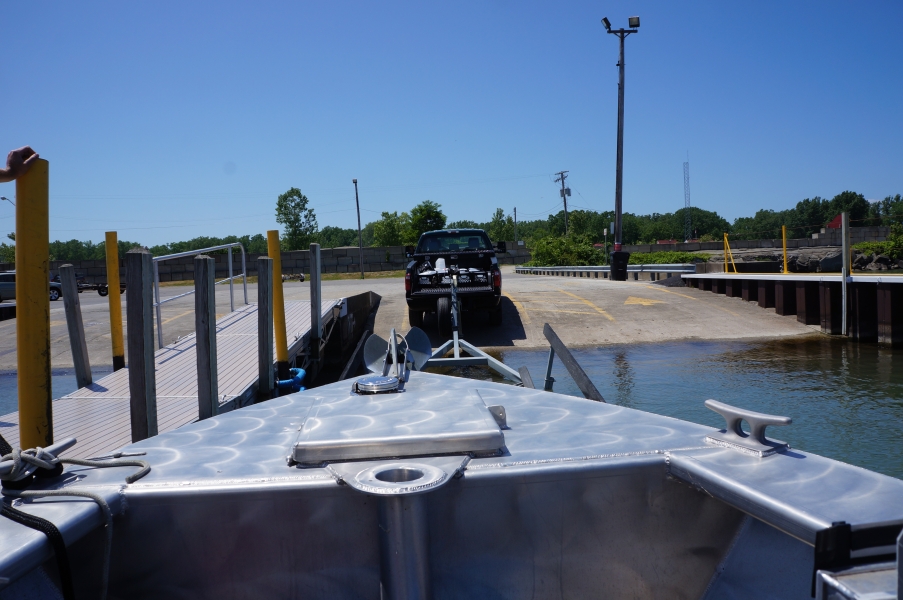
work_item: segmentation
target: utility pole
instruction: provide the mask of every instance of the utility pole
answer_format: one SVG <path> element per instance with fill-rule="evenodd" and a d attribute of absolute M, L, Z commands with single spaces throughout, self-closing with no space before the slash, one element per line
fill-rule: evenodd
<path fill-rule="evenodd" d="M 568 171 L 563 171 L 556 173 L 559 177 L 555 179 L 555 182 L 560 182 L 561 186 L 560 195 L 563 200 L 564 206 L 565 230 L 567 236 L 569 232 L 568 216 L 567 201 L 567 197 L 571 195 L 570 188 L 565 186 L 565 181 L 568 175 Z"/>
<path fill-rule="evenodd" d="M 362 236 L 360 216 L 357 179 L 354 177 L 353 182 L 355 189 L 355 195 L 357 211 L 357 217 L 359 240 L 359 262 L 361 273 L 361 279 L 364 279 L 364 268 L 362 244 Z"/>
<path fill-rule="evenodd" d="M 685 241 L 689 242 L 692 234 L 692 228 L 690 192 L 689 171 L 689 163 L 688 161 L 684 163 L 684 180 L 685 202 Z"/>
<path fill-rule="evenodd" d="M 516 207 L 514 207 L 514 238 L 515 246 L 517 246 L 518 237 L 517 236 L 517 218 Z"/>
<path fill-rule="evenodd" d="M 627 36 L 633 33 L 637 33 L 641 22 L 638 16 L 628 18 L 629 29 L 612 30 L 608 18 L 603 18 L 602 22 L 608 33 L 617 35 L 620 42 L 619 66 L 617 149 L 616 170 L 615 213 L 614 250 L 612 257 L 612 268 L 611 272 L 613 280 L 624 281 L 627 277 L 627 263 L 630 255 L 622 251 L 622 201 L 623 167 L 623 138 L 624 116 L 625 65 L 624 52 L 624 43 Z"/>

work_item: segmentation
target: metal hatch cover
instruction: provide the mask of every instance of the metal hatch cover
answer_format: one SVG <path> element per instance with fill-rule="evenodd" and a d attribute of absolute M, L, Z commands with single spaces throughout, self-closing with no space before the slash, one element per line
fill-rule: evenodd
<path fill-rule="evenodd" d="M 418 392 L 410 391 L 401 394 L 351 395 L 339 398 L 319 398 L 311 408 L 292 449 L 292 460 L 303 465 L 320 465 L 324 463 L 402 457 L 473 453 L 482 454 L 497 452 L 505 446 L 504 435 L 477 390 L 452 387 L 441 391 Z"/>

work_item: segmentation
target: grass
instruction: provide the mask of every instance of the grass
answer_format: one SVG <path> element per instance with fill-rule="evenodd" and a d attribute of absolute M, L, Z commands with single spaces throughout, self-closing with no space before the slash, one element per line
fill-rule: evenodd
<path fill-rule="evenodd" d="M 365 279 L 398 278 L 404 277 L 405 271 L 401 270 L 395 270 L 391 271 L 383 271 L 365 272 Z M 324 273 L 321 277 L 321 281 L 349 280 L 360 280 L 360 272 L 355 273 Z M 177 281 L 160 282 L 160 287 L 191 286 L 195 285 L 193 279 Z M 259 281 L 257 276 L 249 276 L 246 281 L 250 284 L 255 284 Z M 234 284 L 241 285 L 241 279 L 236 279 Z M 305 281 L 309 281 L 309 274 L 305 274 Z M 228 285 L 224 283 L 220 285 Z"/>

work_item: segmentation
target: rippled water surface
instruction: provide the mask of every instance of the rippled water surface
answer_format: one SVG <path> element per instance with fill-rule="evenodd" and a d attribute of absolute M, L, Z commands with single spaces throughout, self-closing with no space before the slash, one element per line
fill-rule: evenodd
<path fill-rule="evenodd" d="M 762 342 L 686 342 L 576 349 L 572 352 L 608 402 L 721 428 L 725 425 L 722 418 L 702 405 L 709 398 L 765 413 L 791 416 L 794 421 L 790 426 L 769 428 L 770 436 L 789 442 L 792 446 L 903 479 L 903 352 L 866 344 L 855 344 L 840 340 L 810 338 L 805 340 Z M 502 351 L 502 360 L 511 367 L 528 366 L 537 387 L 542 387 L 548 351 Z M 577 396 L 581 394 L 557 357 L 553 366 L 554 391 Z"/>

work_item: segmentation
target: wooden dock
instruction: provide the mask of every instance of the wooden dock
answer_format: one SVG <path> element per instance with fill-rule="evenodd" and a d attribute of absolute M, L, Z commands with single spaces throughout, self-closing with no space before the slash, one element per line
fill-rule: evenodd
<path fill-rule="evenodd" d="M 53 402 L 53 418 L 54 440 L 75 437 L 79 442 L 65 455 L 82 458 L 102 456 L 131 443 L 131 433 L 128 370 L 122 369 Z M 249 304 L 217 320 L 216 325 L 218 386 L 220 413 L 252 403 L 257 387 L 258 370 L 257 351 L 257 304 Z M 158 431 L 163 433 L 198 420 L 198 411 L 195 336 L 191 334 L 155 352 Z M 306 301 L 284 302 L 290 361 L 306 348 L 311 326 L 311 303 Z M 0 433 L 13 448 L 19 445 L 18 411 L 0 417 Z M 334 318 L 334 309 L 342 304 L 343 300 L 323 300 L 321 304 L 324 330 Z"/>

